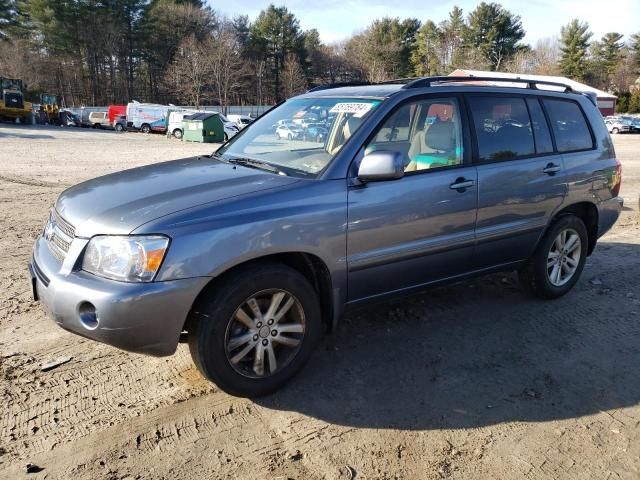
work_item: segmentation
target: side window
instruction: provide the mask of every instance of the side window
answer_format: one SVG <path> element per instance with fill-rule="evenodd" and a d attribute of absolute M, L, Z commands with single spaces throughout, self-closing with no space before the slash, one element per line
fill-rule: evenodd
<path fill-rule="evenodd" d="M 536 98 L 527 98 L 527 104 L 528 106 L 535 138 L 536 153 L 540 154 L 553 152 L 553 145 L 548 125 L 538 99 Z"/>
<path fill-rule="evenodd" d="M 410 104 L 401 107 L 393 113 L 376 135 L 375 140 L 376 143 L 396 142 L 408 141 L 409 137 L 410 123 L 412 111 L 412 105 Z"/>
<path fill-rule="evenodd" d="M 591 149 L 594 147 L 592 138 L 584 116 L 578 104 L 572 101 L 559 100 L 546 98 L 543 102 L 549 116 L 551 124 L 556 140 L 557 147 L 559 152 L 565 152 Z"/>
<path fill-rule="evenodd" d="M 523 98 L 512 97 L 473 96 L 469 98 L 478 144 L 479 160 L 483 162 L 501 160 L 509 160 L 524 156 L 529 156 L 535 153 L 534 143 L 528 111 Z"/>
<path fill-rule="evenodd" d="M 458 101 L 454 98 L 439 98 L 422 100 L 401 106 L 383 123 L 365 149 L 366 154 L 378 150 L 398 151 L 405 157 L 405 172 L 418 171 L 446 167 L 454 167 L 463 163 L 463 144 L 460 111 Z"/>

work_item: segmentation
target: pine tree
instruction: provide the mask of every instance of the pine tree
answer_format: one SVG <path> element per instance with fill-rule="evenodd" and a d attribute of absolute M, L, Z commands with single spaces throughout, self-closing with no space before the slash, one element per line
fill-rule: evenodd
<path fill-rule="evenodd" d="M 520 17 L 505 9 L 500 4 L 481 2 L 476 9 L 469 14 L 466 26 L 463 31 L 465 48 L 478 50 L 480 54 L 489 64 L 493 71 L 499 70 L 503 63 L 522 47 L 518 42 L 524 38 L 525 34 Z"/>
<path fill-rule="evenodd" d="M 570 23 L 561 29 L 561 39 L 562 45 L 561 50 L 562 54 L 559 65 L 563 75 L 576 80 L 583 80 L 587 66 L 587 53 L 589 45 L 589 40 L 593 34 L 589 30 L 589 26 L 587 22 L 583 23 L 574 18 Z"/>
<path fill-rule="evenodd" d="M 414 66 L 414 73 L 418 76 L 425 76 L 438 75 L 443 73 L 445 52 L 443 46 L 443 33 L 433 21 L 429 20 L 421 27 L 416 36 L 416 46 L 412 54 L 411 59 Z"/>

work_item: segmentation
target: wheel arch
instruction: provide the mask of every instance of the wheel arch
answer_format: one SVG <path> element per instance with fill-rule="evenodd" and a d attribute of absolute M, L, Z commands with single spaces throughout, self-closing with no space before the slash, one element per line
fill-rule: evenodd
<path fill-rule="evenodd" d="M 553 220 L 564 215 L 574 215 L 581 219 L 585 225 L 588 235 L 588 243 L 589 241 L 587 255 L 591 255 L 595 248 L 598 236 L 598 210 L 596 205 L 591 202 L 583 201 L 585 202 L 578 202 L 565 207 L 560 210 L 554 215 Z"/>
<path fill-rule="evenodd" d="M 284 252 L 271 254 L 251 259 L 232 266 L 209 281 L 196 297 L 185 322 L 184 329 L 188 330 L 189 322 L 195 320 L 193 313 L 194 307 L 209 290 L 214 289 L 233 273 L 239 270 L 262 263 L 277 263 L 288 266 L 303 275 L 311 284 L 317 292 L 320 304 L 322 321 L 327 330 L 333 329 L 336 323 L 334 317 L 336 313 L 334 308 L 332 280 L 330 270 L 322 259 L 316 255 L 304 252 Z"/>

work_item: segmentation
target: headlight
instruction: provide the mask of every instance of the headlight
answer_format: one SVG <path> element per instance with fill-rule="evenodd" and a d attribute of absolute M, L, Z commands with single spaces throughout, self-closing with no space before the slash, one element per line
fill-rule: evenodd
<path fill-rule="evenodd" d="M 153 280 L 164 258 L 169 242 L 167 237 L 156 235 L 152 236 L 96 236 L 91 239 L 86 249 L 83 260 L 82 269 L 93 274 L 115 280 L 130 282 L 149 282 Z"/>

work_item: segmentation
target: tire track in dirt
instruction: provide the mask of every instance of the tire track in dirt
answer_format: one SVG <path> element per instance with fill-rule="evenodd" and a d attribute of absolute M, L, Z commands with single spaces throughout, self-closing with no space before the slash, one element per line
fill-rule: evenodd
<path fill-rule="evenodd" d="M 81 340 L 74 336 L 66 346 L 45 350 L 37 357 L 18 354 L 1 360 L 4 406 L 0 422 L 0 437 L 6 451 L 5 459 L 21 459 L 82 437 L 161 407 L 214 391 L 214 387 L 198 375 L 187 352 L 181 351 L 168 361 L 129 354 Z M 73 357 L 72 361 L 50 372 L 42 373 L 38 367 L 46 361 L 63 355 Z"/>
<path fill-rule="evenodd" d="M 27 177 L 20 177 L 14 176 L 0 175 L 0 180 L 11 183 L 38 187 L 61 188 L 65 188 L 71 185 L 58 182 L 50 182 L 42 180 L 39 180 Z"/>

